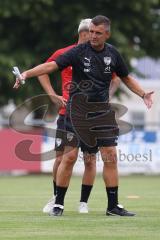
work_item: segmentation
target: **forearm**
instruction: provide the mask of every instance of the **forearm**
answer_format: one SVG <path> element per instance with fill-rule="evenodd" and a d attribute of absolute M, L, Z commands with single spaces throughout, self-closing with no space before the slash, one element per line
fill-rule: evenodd
<path fill-rule="evenodd" d="M 143 98 L 145 94 L 145 92 L 139 84 L 134 78 L 129 75 L 127 77 L 123 78 L 122 79 L 123 83 L 133 92 L 139 96 Z"/>
<path fill-rule="evenodd" d="M 109 92 L 110 97 L 111 99 L 118 88 L 120 84 L 120 78 L 116 76 L 116 77 L 113 78 L 110 85 Z"/>
<path fill-rule="evenodd" d="M 46 74 L 44 75 L 42 75 L 38 77 L 38 79 L 41 85 L 45 91 L 48 95 L 56 95 L 56 94 L 52 86 L 48 75 Z"/>
<path fill-rule="evenodd" d="M 40 83 L 45 91 L 49 96 L 51 100 L 53 103 L 58 105 L 58 107 L 64 107 L 66 104 L 66 100 L 62 97 L 64 96 L 61 96 L 57 95 L 55 91 L 54 90 L 54 89 L 51 84 L 49 76 L 46 74 L 39 76 L 38 79 Z"/>
<path fill-rule="evenodd" d="M 24 73 L 27 79 L 28 78 L 37 77 L 41 75 L 50 73 L 54 71 L 58 70 L 58 67 L 56 63 L 54 62 L 49 62 L 47 63 L 41 64 L 35 67 L 24 72 Z"/>

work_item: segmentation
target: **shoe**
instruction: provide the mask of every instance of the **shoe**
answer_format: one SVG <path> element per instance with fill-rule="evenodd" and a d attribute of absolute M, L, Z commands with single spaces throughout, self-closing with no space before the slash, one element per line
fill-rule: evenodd
<path fill-rule="evenodd" d="M 88 213 L 89 212 L 88 207 L 86 202 L 80 202 L 79 207 L 78 209 L 79 213 Z"/>
<path fill-rule="evenodd" d="M 106 215 L 111 216 L 135 216 L 136 214 L 132 212 L 130 212 L 123 208 L 123 206 L 118 204 L 116 207 L 111 210 L 107 210 Z"/>
<path fill-rule="evenodd" d="M 61 216 L 63 214 L 64 206 L 63 205 L 55 204 L 52 210 L 52 211 L 49 212 L 49 215 L 52 216 Z"/>
<path fill-rule="evenodd" d="M 44 212 L 42 213 L 50 213 L 48 212 L 52 211 L 53 208 L 55 203 L 55 197 L 53 194 L 53 196 L 44 207 L 42 211 Z"/>

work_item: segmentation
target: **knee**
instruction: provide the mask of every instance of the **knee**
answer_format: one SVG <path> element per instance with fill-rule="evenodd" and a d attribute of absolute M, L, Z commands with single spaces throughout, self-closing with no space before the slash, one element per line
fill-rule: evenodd
<path fill-rule="evenodd" d="M 104 163 L 104 168 L 108 169 L 109 171 L 109 169 L 116 170 L 117 168 L 117 162 L 115 161 L 109 160 L 111 161 L 105 162 Z"/>
<path fill-rule="evenodd" d="M 77 159 L 77 158 L 76 154 L 72 153 L 68 153 L 67 155 L 64 155 L 63 160 L 63 164 L 64 162 L 66 166 L 73 166 Z"/>
<path fill-rule="evenodd" d="M 109 152 L 111 153 L 104 155 L 106 156 L 102 156 L 103 162 L 104 162 L 104 166 L 112 168 L 117 168 L 117 154 L 116 156 L 115 152 Z"/>
<path fill-rule="evenodd" d="M 96 154 L 84 154 L 84 162 L 85 168 L 90 169 L 90 170 L 95 169 L 96 165 Z"/>
<path fill-rule="evenodd" d="M 107 170 L 111 169 L 112 170 L 116 170 L 117 168 L 117 163 L 118 162 L 114 161 L 110 160 L 112 161 L 104 162 L 104 168 L 108 169 Z"/>
<path fill-rule="evenodd" d="M 55 164 L 59 166 L 62 160 L 62 156 L 58 156 L 57 158 L 56 156 L 55 163 Z"/>

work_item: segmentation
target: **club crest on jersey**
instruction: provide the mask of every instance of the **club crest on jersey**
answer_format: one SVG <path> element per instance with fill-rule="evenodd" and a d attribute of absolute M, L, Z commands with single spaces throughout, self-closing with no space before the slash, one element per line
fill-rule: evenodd
<path fill-rule="evenodd" d="M 85 68 L 84 67 L 84 72 L 90 72 L 91 62 L 91 56 L 90 58 L 84 57 L 83 63 Z"/>
<path fill-rule="evenodd" d="M 84 61 L 88 62 L 89 64 L 91 60 L 91 56 L 90 58 L 84 57 Z"/>
<path fill-rule="evenodd" d="M 104 57 L 104 62 L 107 66 L 110 65 L 111 61 L 111 57 L 106 57 L 108 56 Z"/>
<path fill-rule="evenodd" d="M 61 145 L 62 141 L 62 139 L 60 138 L 56 138 L 55 142 L 57 147 L 59 147 Z"/>
<path fill-rule="evenodd" d="M 67 140 L 70 142 L 73 140 L 74 134 L 70 132 L 67 132 Z"/>

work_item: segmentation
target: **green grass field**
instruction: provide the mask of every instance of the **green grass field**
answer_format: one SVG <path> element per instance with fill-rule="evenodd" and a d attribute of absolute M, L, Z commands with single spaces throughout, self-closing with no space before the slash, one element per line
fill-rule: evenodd
<path fill-rule="evenodd" d="M 71 183 L 70 187 L 66 196 L 64 216 L 56 218 L 43 214 L 41 210 L 46 202 L 51 196 L 51 191 L 52 187 L 51 182 L 51 177 L 43 175 L 30 175 L 32 176 L 10 177 L 0 177 L 0 239 L 14 239 L 18 240 L 29 239 L 39 240 L 43 239 L 47 240 L 48 239 L 73 240 L 77 239 L 82 240 L 99 240 L 103 239 L 122 240 L 149 240 L 153 239 L 156 240 L 160 239 L 160 192 L 159 188 L 160 180 L 159 176 L 152 177 L 150 176 L 142 176 L 120 177 L 120 203 L 122 204 L 128 209 L 136 212 L 137 216 L 132 218 L 124 217 L 109 217 L 105 216 L 106 202 L 106 195 L 101 177 L 97 177 L 89 202 L 90 211 L 89 214 L 83 215 L 78 214 L 77 210 L 80 193 L 81 177 L 73 177 Z M 140 196 L 138 199 L 129 199 L 126 197 L 132 195 Z"/>

